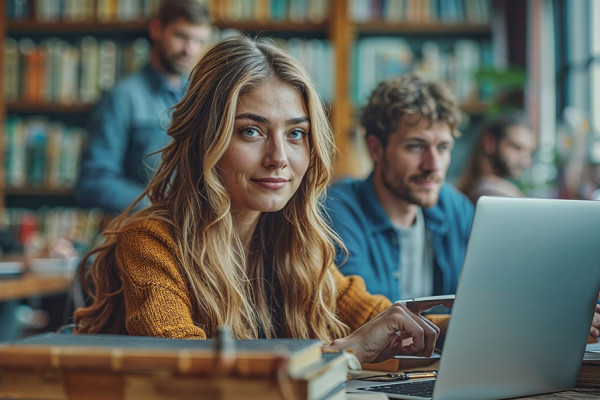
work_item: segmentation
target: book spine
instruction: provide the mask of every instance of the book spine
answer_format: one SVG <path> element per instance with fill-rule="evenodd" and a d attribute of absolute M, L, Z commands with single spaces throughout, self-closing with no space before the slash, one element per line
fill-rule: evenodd
<path fill-rule="evenodd" d="M 92 36 L 85 36 L 81 41 L 80 46 L 81 58 L 80 79 L 79 88 L 80 94 L 79 96 L 80 100 L 86 103 L 93 103 L 100 97 L 100 90 L 98 82 L 99 78 L 99 55 L 98 42 L 96 38 Z"/>
<path fill-rule="evenodd" d="M 4 58 L 3 73 L 3 81 L 4 87 L 3 93 L 5 101 L 10 102 L 18 99 L 20 90 L 19 86 L 20 64 L 18 41 L 12 38 L 6 38 L 4 42 L 3 54 Z"/>
<path fill-rule="evenodd" d="M 61 147 L 62 136 L 64 131 L 64 127 L 61 123 L 53 122 L 49 124 L 47 136 L 46 153 L 46 160 L 44 181 L 46 188 L 57 188 L 61 186 L 60 173 Z"/>
<path fill-rule="evenodd" d="M 144 66 L 147 62 L 149 57 L 150 49 L 150 42 L 145 37 L 141 37 L 132 42 L 127 44 L 124 50 L 125 54 L 124 59 L 125 62 L 124 67 L 124 74 L 128 75 L 138 70 Z"/>
<path fill-rule="evenodd" d="M 21 118 L 14 116 L 10 116 L 5 122 L 5 170 L 5 180 L 8 187 L 20 187 L 26 185 L 26 141 L 24 124 Z"/>
<path fill-rule="evenodd" d="M 26 100 L 34 102 L 39 102 L 41 98 L 41 90 L 43 82 L 43 69 L 45 65 L 44 55 L 40 48 L 36 47 L 33 42 L 28 39 L 21 39 L 22 50 L 22 55 L 24 63 L 24 72 L 23 77 L 24 87 L 24 91 L 23 95 Z"/>
<path fill-rule="evenodd" d="M 61 157 L 60 172 L 60 181 L 62 186 L 67 187 L 74 187 L 76 183 L 78 173 L 80 166 L 82 152 L 85 133 L 84 129 L 76 128 L 65 128 L 62 133 L 62 139 L 61 152 L 63 153 L 63 157 Z"/>
<path fill-rule="evenodd" d="M 44 182 L 44 172 L 46 160 L 47 122 L 42 119 L 32 119 L 27 123 L 26 132 L 26 136 L 27 140 L 26 145 L 26 152 L 28 179 L 29 183 L 34 186 L 42 186 Z"/>
<path fill-rule="evenodd" d="M 104 40 L 100 42 L 99 49 L 99 79 L 98 83 L 101 91 L 110 89 L 115 83 L 116 79 L 117 47 L 115 42 L 111 40 Z"/>

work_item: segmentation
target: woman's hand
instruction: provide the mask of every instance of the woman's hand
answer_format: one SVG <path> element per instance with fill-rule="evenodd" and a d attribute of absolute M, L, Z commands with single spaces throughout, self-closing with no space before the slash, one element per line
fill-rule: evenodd
<path fill-rule="evenodd" d="M 360 362 L 379 362 L 399 353 L 420 356 L 431 356 L 434 350 L 436 341 L 440 332 L 439 328 L 419 314 L 411 312 L 403 303 L 396 303 L 346 337 L 334 340 L 329 347 L 339 350 L 352 350 Z"/>
<path fill-rule="evenodd" d="M 590 336 L 597 339 L 600 337 L 600 304 L 597 304 L 595 309 L 595 313 L 593 318 L 592 325 L 590 331 Z M 599 300 L 600 298 L 600 292 L 599 294 Z"/>

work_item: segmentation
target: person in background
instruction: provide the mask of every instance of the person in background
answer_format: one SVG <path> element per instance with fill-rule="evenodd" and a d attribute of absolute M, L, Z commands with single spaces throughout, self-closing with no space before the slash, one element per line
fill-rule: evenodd
<path fill-rule="evenodd" d="M 152 45 L 148 64 L 136 73 L 120 82 L 109 92 L 105 94 L 93 112 L 88 125 L 89 140 L 83 154 L 81 170 L 76 187 L 76 201 L 79 207 L 96 207 L 111 215 L 118 214 L 128 207 L 143 191 L 159 161 L 159 155 L 153 154 L 168 144 L 169 139 L 165 132 L 170 119 L 169 109 L 181 99 L 187 87 L 187 76 L 210 41 L 212 32 L 209 13 L 205 5 L 197 0 L 163 0 L 159 8 L 158 15 L 149 22 L 148 30 Z M 145 199 L 137 204 L 138 209 L 149 205 Z"/>
<path fill-rule="evenodd" d="M 374 164 L 373 172 L 364 180 L 351 179 L 338 182 L 329 189 L 326 206 L 333 228 L 346 246 L 337 250 L 336 262 L 344 275 L 358 275 L 363 277 L 370 292 L 384 295 L 393 301 L 405 298 L 455 293 L 473 217 L 473 206 L 465 196 L 444 182 L 461 115 L 458 105 L 445 86 L 438 82 L 426 80 L 416 74 L 382 81 L 372 93 L 362 113 L 361 123 L 365 130 L 367 147 Z"/>
<path fill-rule="evenodd" d="M 90 254 L 96 257 L 87 277 L 93 282 L 92 305 L 75 311 L 76 333 L 109 333 L 199 339 L 214 337 L 219 326 L 229 326 L 236 338 L 320 338 L 332 349 L 352 349 L 359 361 L 381 361 L 397 353 L 431 355 L 440 330 L 417 311 L 366 292 L 362 278 L 342 276 L 334 265 L 335 237 L 323 215 L 320 201 L 332 175 L 335 152 L 334 137 L 322 103 L 308 75 L 295 59 L 267 42 L 236 36 L 223 39 L 205 53 L 192 73 L 187 95 L 175 106 L 169 133 L 173 141 L 162 151 L 162 162 L 143 194 L 150 198 L 151 206 L 130 215 L 135 204 L 114 220 L 105 232 L 106 242 Z"/>
<path fill-rule="evenodd" d="M 531 157 L 536 145 L 536 140 L 533 129 L 526 116 L 519 112 L 504 115 L 488 123 L 481 132 L 476 142 L 470 159 L 466 165 L 462 176 L 457 186 L 459 190 L 466 194 L 474 204 L 480 196 L 524 197 L 523 192 L 510 180 L 519 178 L 525 170 L 531 166 Z"/>

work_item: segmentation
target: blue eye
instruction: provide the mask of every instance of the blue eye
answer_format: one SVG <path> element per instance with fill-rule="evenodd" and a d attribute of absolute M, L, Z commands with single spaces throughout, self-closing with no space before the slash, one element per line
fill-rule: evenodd
<path fill-rule="evenodd" d="M 441 152 L 451 151 L 453 146 L 449 143 L 445 144 L 441 144 L 439 147 L 438 145 L 438 151 Z"/>
<path fill-rule="evenodd" d="M 302 139 L 305 134 L 306 134 L 303 130 L 297 129 L 295 129 L 288 133 L 288 136 L 292 139 Z"/>
<path fill-rule="evenodd" d="M 255 137 L 259 135 L 260 134 L 258 130 L 256 128 L 250 127 L 246 127 L 241 130 L 241 134 L 245 137 Z"/>
<path fill-rule="evenodd" d="M 413 144 L 409 144 L 405 147 L 410 151 L 420 150 L 424 147 L 422 144 L 418 143 L 411 143 Z"/>

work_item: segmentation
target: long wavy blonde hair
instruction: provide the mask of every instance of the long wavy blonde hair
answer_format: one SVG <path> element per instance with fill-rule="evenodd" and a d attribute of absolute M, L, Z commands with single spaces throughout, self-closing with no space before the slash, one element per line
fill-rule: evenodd
<path fill-rule="evenodd" d="M 116 263 L 115 249 L 120 233 L 131 224 L 147 218 L 158 219 L 169 224 L 179 251 L 179 267 L 187 282 L 198 314 L 202 319 L 197 322 L 211 338 L 219 325 L 229 325 L 237 338 L 257 338 L 262 330 L 266 337 L 319 338 L 326 341 L 346 335 L 350 329 L 336 317 L 337 285 L 330 269 L 333 264 L 335 235 L 327 225 L 321 213 L 321 199 L 330 180 L 336 151 L 332 132 L 322 103 L 308 75 L 297 61 L 268 42 L 241 37 L 228 37 L 214 45 L 203 57 L 191 73 L 188 92 L 174 108 L 172 123 L 168 131 L 173 141 L 164 148 L 162 162 L 141 198 L 147 194 L 153 205 L 143 211 L 128 217 L 131 207 L 111 224 L 106 233 L 106 242 L 91 253 L 96 255 L 93 265 L 82 280 L 92 282 L 93 305 L 75 312 L 75 319 L 81 333 L 125 333 L 125 307 L 122 291 L 121 270 L 128 266 Z M 297 89 L 305 102 L 311 123 L 309 167 L 297 191 L 281 211 L 261 214 L 249 250 L 245 250 L 233 225 L 230 196 L 221 178 L 217 164 L 226 150 L 233 134 L 236 106 L 241 95 L 275 77 Z"/>

